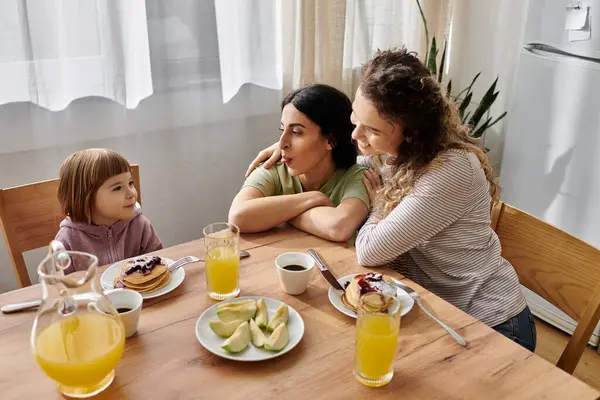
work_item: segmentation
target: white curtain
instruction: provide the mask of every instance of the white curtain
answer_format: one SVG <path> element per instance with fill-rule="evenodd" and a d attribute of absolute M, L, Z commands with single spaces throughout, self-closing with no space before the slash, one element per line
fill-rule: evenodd
<path fill-rule="evenodd" d="M 114 100 L 130 108 L 135 108 L 141 100 L 152 94 L 152 81 L 145 4 L 143 0 L 1 0 L 0 5 L 0 105 L 13 102 L 30 102 L 53 111 L 64 110 L 74 99 L 90 96 L 99 96 Z"/>
<path fill-rule="evenodd" d="M 281 89 L 282 76 L 281 71 L 281 39 L 279 19 L 281 2 L 275 0 L 215 0 L 215 10 L 216 14 L 223 102 L 228 103 L 244 83 L 251 83 L 272 89 Z"/>
<path fill-rule="evenodd" d="M 229 101 L 244 83 L 252 83 L 275 89 L 283 88 L 285 92 L 307 83 L 319 82 L 331 84 L 352 95 L 357 86 L 360 66 L 372 57 L 376 50 L 403 45 L 424 55 L 425 43 L 420 14 L 415 0 L 220 0 L 215 2 L 217 9 L 217 21 L 223 90 L 223 102 Z M 422 0 L 421 4 L 427 17 L 431 35 L 436 34 L 439 40 L 447 34 L 451 12 L 451 0 Z"/>
<path fill-rule="evenodd" d="M 463 0 L 455 2 L 452 21 L 451 53 L 449 59 L 449 75 L 453 83 L 453 94 L 468 86 L 477 73 L 482 72 L 474 87 L 473 103 L 478 103 L 494 80 L 498 77 L 497 90 L 499 94 L 490 111 L 492 117 L 497 117 L 505 111 L 509 112 L 508 116 L 499 123 L 486 131 L 483 144 L 490 150 L 488 154 L 496 170 L 499 171 L 504 141 L 504 133 L 510 113 L 519 56 L 522 42 L 529 0 L 498 0 L 492 1 Z"/>

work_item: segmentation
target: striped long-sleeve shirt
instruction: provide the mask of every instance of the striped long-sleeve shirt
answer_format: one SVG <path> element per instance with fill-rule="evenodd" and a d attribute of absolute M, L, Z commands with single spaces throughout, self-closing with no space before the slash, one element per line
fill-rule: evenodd
<path fill-rule="evenodd" d="M 368 266 L 389 265 L 417 283 L 474 317 L 492 327 L 501 323 L 516 315 L 525 308 L 526 303 L 515 271 L 510 263 L 502 257 L 499 239 L 490 226 L 490 208 L 491 200 L 488 183 L 478 158 L 472 153 L 460 150 L 449 150 L 439 156 L 437 165 L 429 169 L 417 182 L 412 193 L 407 196 L 381 221 L 371 216 L 361 229 L 355 243 L 359 263 Z"/>

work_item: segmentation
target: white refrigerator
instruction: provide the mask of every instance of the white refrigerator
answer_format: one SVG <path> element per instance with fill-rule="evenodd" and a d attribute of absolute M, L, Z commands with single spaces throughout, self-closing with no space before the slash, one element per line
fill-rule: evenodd
<path fill-rule="evenodd" d="M 519 61 L 513 105 L 508 115 L 507 129 L 501 169 L 502 200 L 534 215 L 582 239 L 600 249 L 600 1 L 530 0 L 527 21 Z M 528 300 L 534 314 L 569 333 L 573 333 L 575 322 L 559 310 L 533 293 L 527 292 Z M 597 344 L 600 331 L 597 327 L 590 342 Z"/>

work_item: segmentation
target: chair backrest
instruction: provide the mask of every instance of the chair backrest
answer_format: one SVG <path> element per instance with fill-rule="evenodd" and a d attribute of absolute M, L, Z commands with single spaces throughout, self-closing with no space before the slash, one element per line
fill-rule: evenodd
<path fill-rule="evenodd" d="M 559 360 L 557 366 L 569 373 L 573 372 L 600 318 L 600 250 L 551 225 L 505 203 L 499 202 L 494 205 L 492 211 L 492 227 L 496 232 L 502 245 L 502 254 L 514 267 L 522 284 L 554 305 L 579 323 Z"/>
<path fill-rule="evenodd" d="M 59 179 L 54 179 L 11 188 L 0 189 L 0 221 L 9 254 L 12 260 L 17 282 L 21 288 L 32 284 L 22 254 L 23 252 L 46 246 L 53 240 L 59 229 L 59 225 L 64 217 L 57 195 Z M 140 178 L 138 165 L 132 165 L 131 169 L 134 185 L 138 193 L 138 202 L 141 202 Z"/>

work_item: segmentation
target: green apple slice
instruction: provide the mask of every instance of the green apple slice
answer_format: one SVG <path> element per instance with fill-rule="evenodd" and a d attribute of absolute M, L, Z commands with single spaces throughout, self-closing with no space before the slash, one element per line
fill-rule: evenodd
<path fill-rule="evenodd" d="M 263 347 L 264 344 L 267 339 L 262 331 L 258 326 L 255 320 L 251 319 L 249 322 L 250 326 L 251 338 L 252 344 L 256 347 Z"/>
<path fill-rule="evenodd" d="M 266 327 L 268 331 L 272 332 L 280 325 L 288 322 L 289 314 L 288 306 L 286 304 L 282 303 L 276 312 L 273 318 Z"/>
<path fill-rule="evenodd" d="M 249 322 L 245 321 L 241 324 L 240 324 L 233 334 L 225 341 L 221 347 L 225 350 L 231 353 L 237 353 L 243 351 L 247 347 L 250 342 L 250 331 Z"/>
<path fill-rule="evenodd" d="M 209 320 L 209 325 L 213 332 L 219 336 L 225 338 L 229 338 L 233 334 L 240 324 L 246 321 L 244 320 L 236 320 L 229 322 L 224 322 L 220 320 Z"/>
<path fill-rule="evenodd" d="M 266 328 L 268 323 L 268 311 L 266 307 L 266 305 L 263 299 L 262 298 L 258 300 L 257 305 L 257 312 L 254 319 L 255 319 L 256 323 L 259 328 Z"/>
<path fill-rule="evenodd" d="M 257 309 L 256 302 L 253 300 L 250 302 L 228 303 L 217 309 L 217 317 L 224 322 L 229 322 L 237 320 L 242 320 L 247 321 L 252 318 L 253 318 L 256 313 Z"/>
<path fill-rule="evenodd" d="M 279 351 L 283 349 L 287 345 L 289 341 L 289 335 L 287 325 L 286 323 L 281 323 L 283 324 L 278 325 L 271 335 L 264 344 L 264 349 L 271 351 Z"/>

